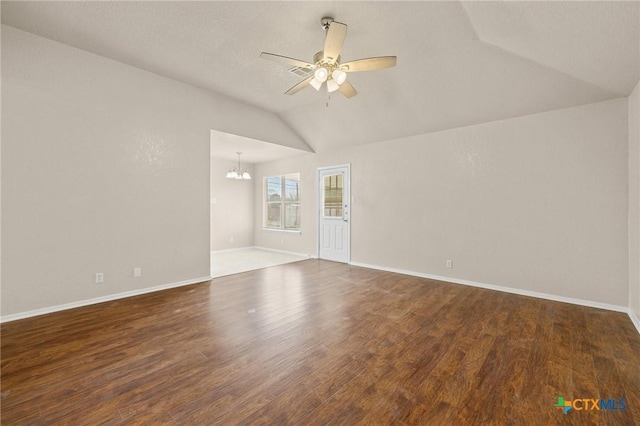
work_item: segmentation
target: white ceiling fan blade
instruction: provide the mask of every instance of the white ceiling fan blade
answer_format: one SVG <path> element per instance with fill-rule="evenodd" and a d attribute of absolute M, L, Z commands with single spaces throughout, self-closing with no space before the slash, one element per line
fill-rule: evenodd
<path fill-rule="evenodd" d="M 309 63 L 304 61 L 280 55 L 264 52 L 260 53 L 260 57 L 265 59 L 272 60 L 278 62 L 300 67 L 305 68 L 315 68 L 315 65 Z"/>
<path fill-rule="evenodd" d="M 378 57 L 366 58 L 353 61 L 341 64 L 340 69 L 346 72 L 351 72 L 366 71 L 375 70 L 392 67 L 396 65 L 397 60 L 397 56 L 386 56 L 382 57 Z"/>
<path fill-rule="evenodd" d="M 339 92 L 343 94 L 345 97 L 350 98 L 358 94 L 357 93 L 357 92 L 353 86 L 347 81 L 344 81 L 339 87 Z"/>
<path fill-rule="evenodd" d="M 313 76 L 306 78 L 308 79 L 303 80 L 292 87 L 284 94 L 291 95 L 292 95 L 298 92 L 309 85 L 314 76 L 312 75 Z"/>
<path fill-rule="evenodd" d="M 340 54 L 346 37 L 347 25 L 335 21 L 331 23 L 327 32 L 324 48 L 324 61 L 330 64 L 334 64 L 337 60 Z"/>

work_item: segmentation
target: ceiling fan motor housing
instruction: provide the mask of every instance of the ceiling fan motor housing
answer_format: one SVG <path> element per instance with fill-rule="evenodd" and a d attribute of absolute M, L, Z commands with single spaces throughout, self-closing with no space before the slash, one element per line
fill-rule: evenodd
<path fill-rule="evenodd" d="M 314 55 L 313 59 L 313 63 L 317 65 L 322 66 L 328 67 L 330 66 L 323 61 L 324 55 L 324 51 L 319 51 Z M 337 59 L 335 62 L 336 62 L 336 66 L 331 66 L 332 70 L 334 69 L 332 68 L 338 68 L 340 61 L 341 57 L 339 55 Z"/>
<path fill-rule="evenodd" d="M 331 24 L 334 20 L 334 18 L 330 17 L 323 17 L 321 20 L 321 25 L 324 30 L 328 30 Z"/>

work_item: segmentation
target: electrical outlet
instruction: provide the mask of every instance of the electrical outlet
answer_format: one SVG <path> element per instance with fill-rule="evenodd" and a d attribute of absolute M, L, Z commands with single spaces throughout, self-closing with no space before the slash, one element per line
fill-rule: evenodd
<path fill-rule="evenodd" d="M 134 267 L 133 270 L 133 276 L 136 277 L 141 277 L 141 268 L 139 267 Z"/>
<path fill-rule="evenodd" d="M 234 242 L 234 237 L 232 236 L 229 238 L 230 242 Z"/>
<path fill-rule="evenodd" d="M 452 267 L 452 260 L 446 260 L 446 268 L 451 269 Z"/>
<path fill-rule="evenodd" d="M 95 283 L 98 284 L 103 283 L 104 281 L 104 274 L 102 273 L 96 273 L 95 276 Z"/>

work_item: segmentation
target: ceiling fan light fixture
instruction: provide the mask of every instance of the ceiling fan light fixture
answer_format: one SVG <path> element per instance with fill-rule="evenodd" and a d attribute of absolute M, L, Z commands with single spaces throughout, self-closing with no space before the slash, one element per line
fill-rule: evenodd
<path fill-rule="evenodd" d="M 321 20 L 322 28 L 326 31 L 324 48 L 316 53 L 310 62 L 266 52 L 259 54 L 262 58 L 284 63 L 306 70 L 313 71 L 313 77 L 306 74 L 304 79 L 285 92 L 286 95 L 292 95 L 309 86 L 313 87 L 316 91 L 320 91 L 323 83 L 327 81 L 327 92 L 338 91 L 347 98 L 357 95 L 357 91 L 347 79 L 346 73 L 377 70 L 396 66 L 397 56 L 387 56 L 363 58 L 343 63 L 341 59 L 341 53 L 346 37 L 347 25 L 336 21 L 330 17 L 323 17 Z"/>
<path fill-rule="evenodd" d="M 309 84 L 316 90 L 319 91 L 322 84 L 322 81 L 321 81 L 314 77 L 310 82 Z"/>
<path fill-rule="evenodd" d="M 334 92 L 339 89 L 339 84 L 333 79 L 331 79 L 327 81 L 327 91 L 330 93 Z"/>
<path fill-rule="evenodd" d="M 335 82 L 339 85 L 343 84 L 346 80 L 347 76 L 345 72 L 338 69 L 337 69 L 332 72 L 332 77 Z"/>
<path fill-rule="evenodd" d="M 326 81 L 329 75 L 328 70 L 324 67 L 318 67 L 314 73 L 315 79 L 316 79 L 322 83 L 322 82 Z"/>

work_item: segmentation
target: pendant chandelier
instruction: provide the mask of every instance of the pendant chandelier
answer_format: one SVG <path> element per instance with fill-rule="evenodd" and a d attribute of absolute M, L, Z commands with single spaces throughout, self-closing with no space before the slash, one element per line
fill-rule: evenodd
<path fill-rule="evenodd" d="M 246 169 L 241 169 L 240 160 L 240 155 L 243 153 L 239 152 L 235 152 L 238 156 L 238 164 L 231 169 L 230 169 L 226 175 L 226 178 L 233 179 L 243 179 L 250 180 L 251 178 L 250 174 L 249 173 Z"/>

